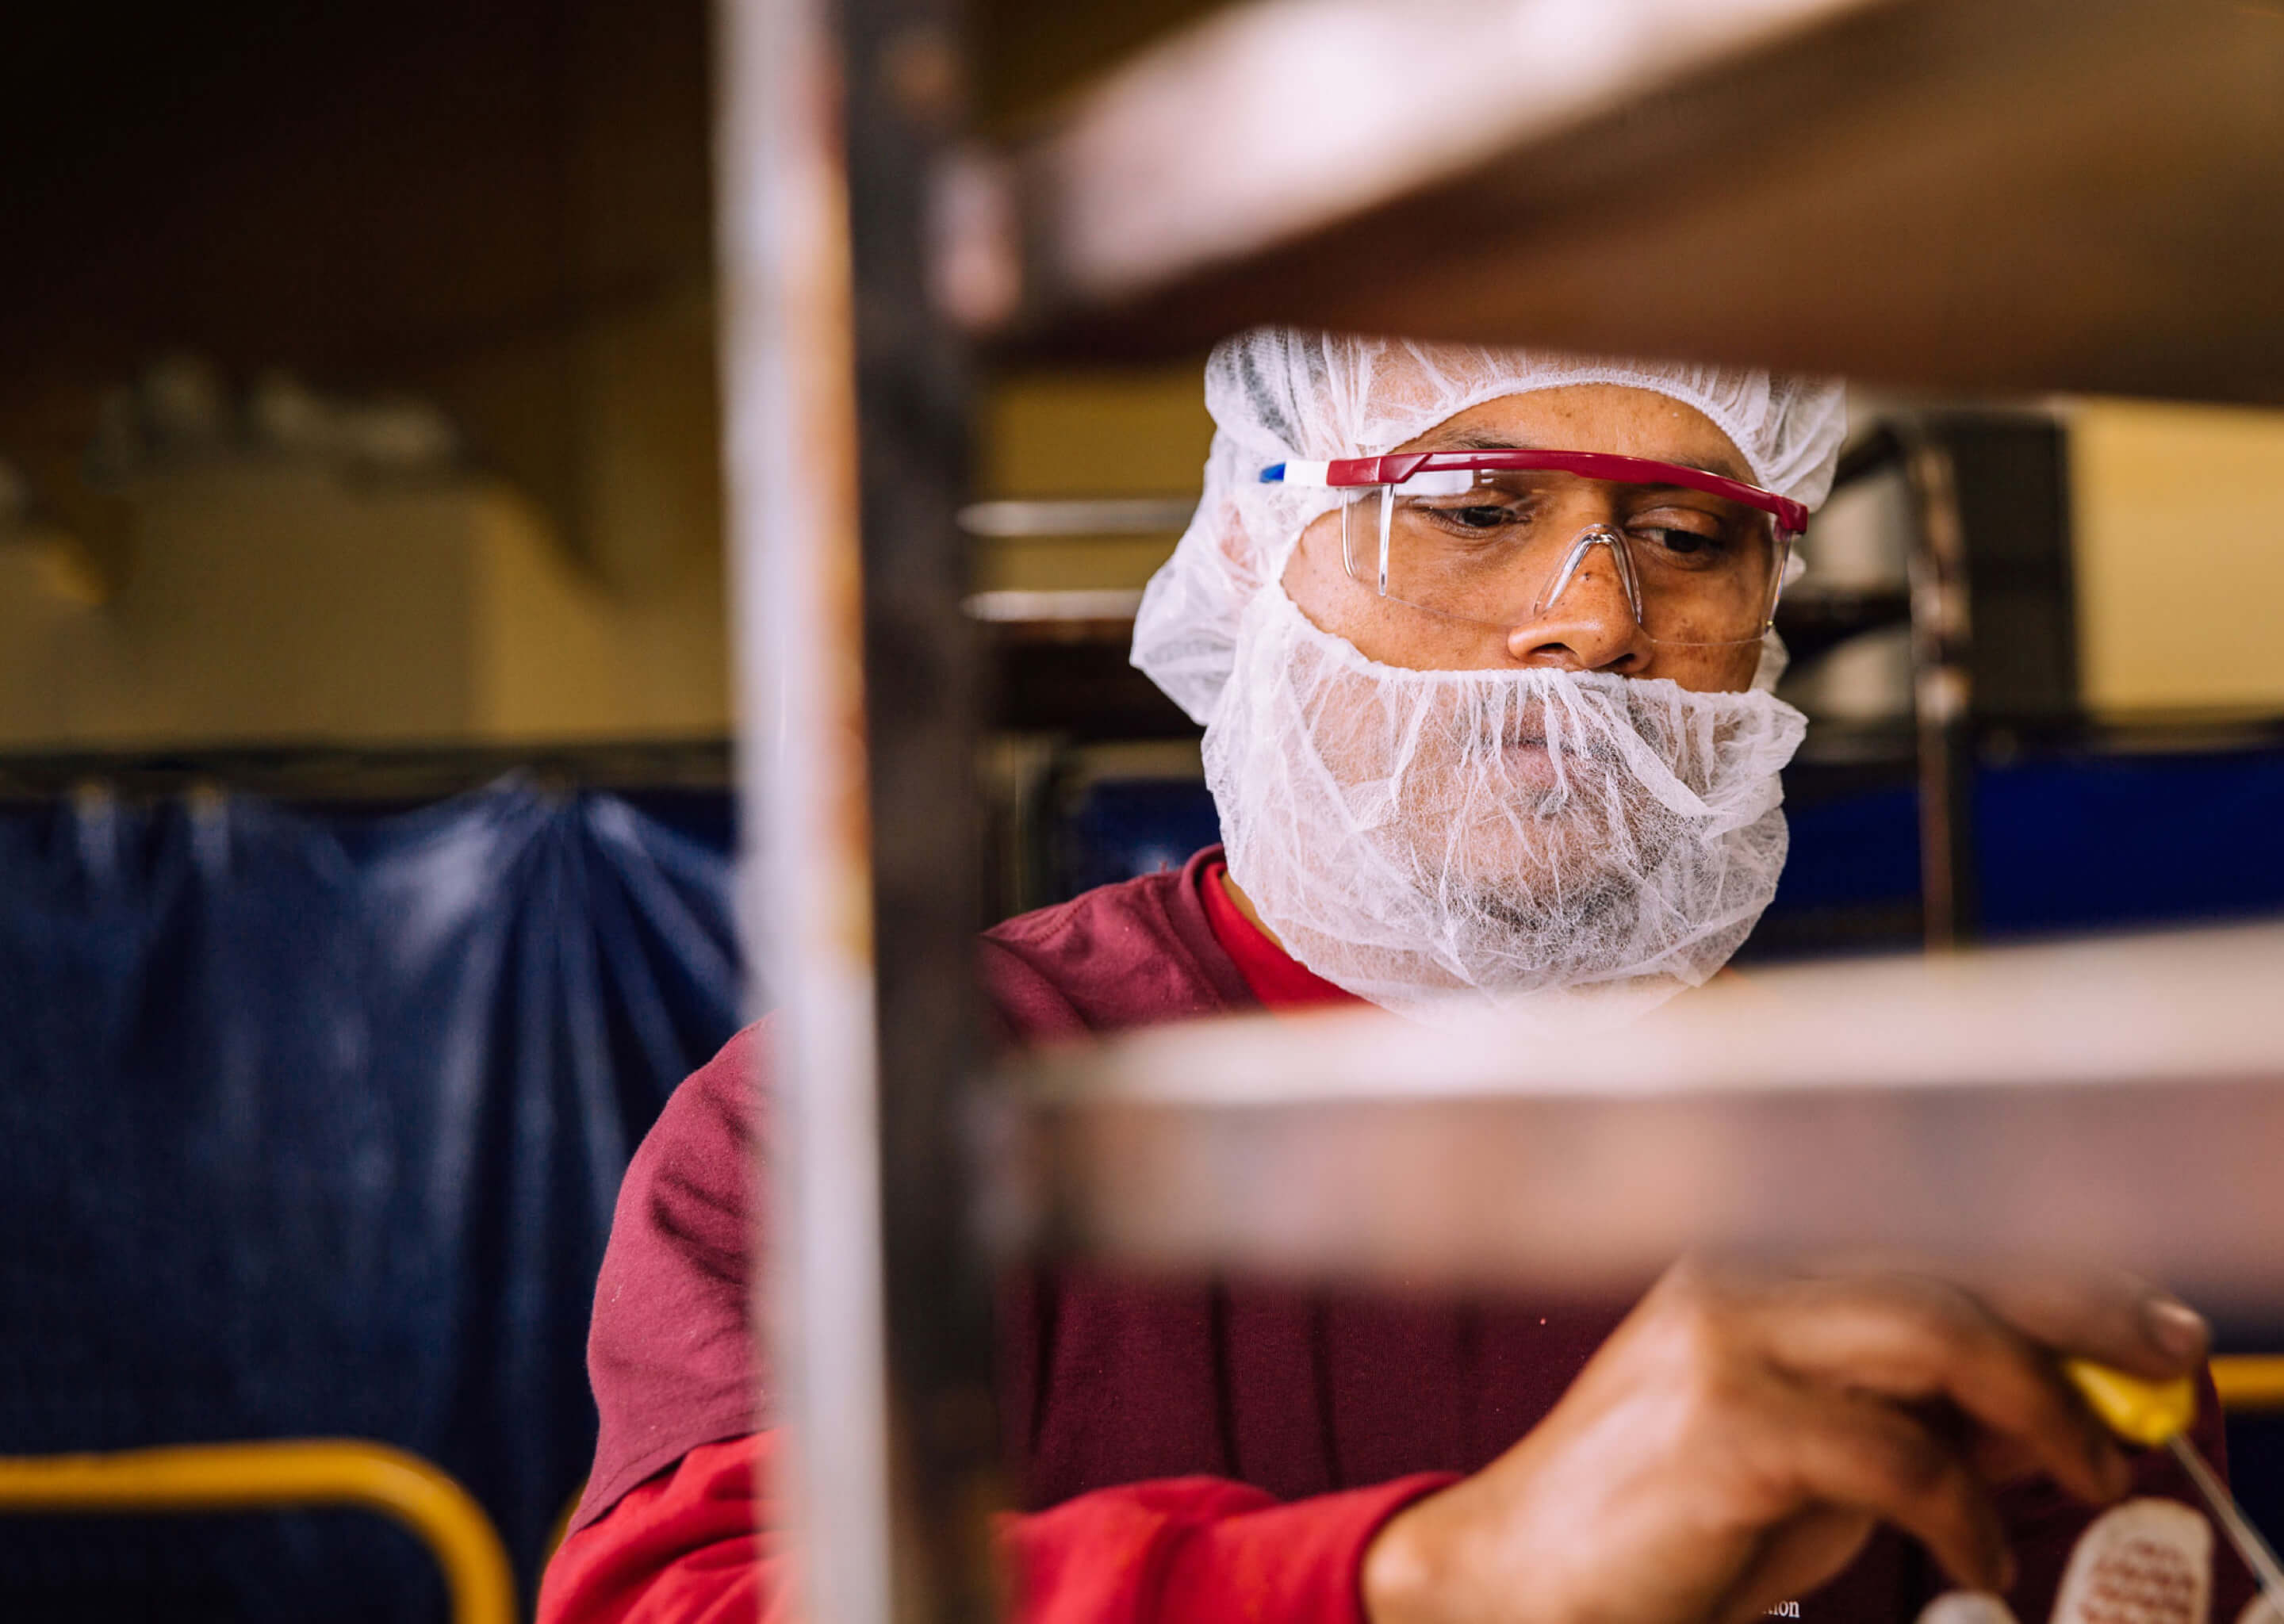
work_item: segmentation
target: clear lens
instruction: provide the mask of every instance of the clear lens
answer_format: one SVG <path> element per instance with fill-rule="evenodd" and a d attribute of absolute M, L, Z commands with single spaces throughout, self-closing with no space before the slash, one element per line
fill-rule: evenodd
<path fill-rule="evenodd" d="M 1700 645 L 1754 642 L 1765 631 L 1773 611 L 1787 543 L 1772 515 L 1744 504 L 1686 488 L 1615 483 L 1553 472 L 1483 472 L 1464 480 L 1442 473 L 1362 493 L 1344 511 L 1344 546 L 1349 574 L 1374 590 L 1439 615 L 1506 628 L 1581 613 L 1631 614 L 1654 642 Z"/>

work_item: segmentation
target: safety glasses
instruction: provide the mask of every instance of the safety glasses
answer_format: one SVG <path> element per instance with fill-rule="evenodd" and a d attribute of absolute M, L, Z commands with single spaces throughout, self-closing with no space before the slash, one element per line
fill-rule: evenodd
<path fill-rule="evenodd" d="M 1732 645 L 1758 641 L 1770 629 L 1792 547 L 1806 527 L 1807 509 L 1784 496 L 1693 466 L 1605 453 L 1559 450 L 1404 452 L 1383 457 L 1278 464 L 1262 471 L 1263 482 L 1333 489 L 1342 494 L 1343 559 L 1349 576 L 1383 597 L 1436 615 L 1511 631 L 1582 608 L 1589 593 L 1615 589 L 1645 634 L 1654 643 L 1689 646 Z"/>

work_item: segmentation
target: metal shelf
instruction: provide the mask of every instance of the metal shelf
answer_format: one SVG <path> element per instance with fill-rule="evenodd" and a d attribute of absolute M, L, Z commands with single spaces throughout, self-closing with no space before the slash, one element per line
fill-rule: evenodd
<path fill-rule="evenodd" d="M 954 284 L 955 301 L 982 332 L 1050 355 L 1175 355 L 1257 320 L 1738 361 L 1960 389 L 2103 391 L 2241 401 L 2284 401 L 2284 8 L 2269 0 L 1613 0 L 1582 8 L 1528 0 L 1422 6 L 1386 0 L 1234 7 L 1111 75 L 1034 142 L 1000 155 L 961 189 L 997 199 L 951 211 L 957 264 L 984 269 Z"/>
<path fill-rule="evenodd" d="M 1649 1019 L 1613 1032 L 1551 1032 L 1495 1012 L 1444 1033 L 1373 1011 L 1165 1027 L 1021 1073 L 1000 1101 L 1028 1182 L 1004 1191 L 993 1215 L 1002 1245 L 1050 1245 L 1147 1269 L 1423 1285 L 1617 1287 L 1640 1284 L 1691 1246 L 1793 1252 L 1866 1246 L 1978 1258 L 2001 1253 L 2140 1269 L 2215 1303 L 2272 1307 L 2284 1293 L 2284 1261 L 2269 1240 L 2284 1222 L 2284 1192 L 2270 1172 L 2284 1135 L 2284 1032 L 2272 1010 L 2284 974 L 2284 927 L 2267 926 L 1754 973 L 1677 1002 Z"/>
<path fill-rule="evenodd" d="M 2284 970 L 2284 942 L 2241 937 L 1850 972 L 1695 998 L 1639 1032 L 1571 1048 L 1507 1029 L 1439 1041 L 1384 1020 L 1222 1025 L 1140 1037 L 1001 1101 L 999 1155 L 970 1183 L 974 757 L 975 677 L 957 529 L 966 391 L 958 335 L 1044 356 L 1164 357 L 1260 320 L 1738 361 L 1933 386 L 2284 401 L 2284 4 L 2258 0 L 1306 0 L 1235 6 L 1120 69 L 1021 148 L 956 156 L 959 52 L 947 0 L 722 0 L 717 172 L 730 522 L 741 666 L 741 796 L 758 840 L 743 900 L 764 982 L 778 993 L 769 1335 L 809 1606 L 849 1624 L 989 1616 L 982 1518 L 993 1497 L 987 1276 L 965 1240 L 979 1198 L 1000 1234 L 1177 1265 L 1454 1277 L 1641 1274 L 1689 1241 L 2094 1247 L 2272 1304 L 2284 1279 L 2257 1243 L 2284 1221 L 2268 1149 L 2284 1139 L 2284 1042 L 2257 1029 Z M 1959 676 L 1965 646 L 1944 608 L 1959 581 L 1952 466 L 1933 441 L 1902 446 L 1920 515 L 1921 675 Z M 1959 819 L 1929 817 L 1931 940 L 1972 925 Z M 1964 707 L 1927 704 L 1920 712 L 1923 803 L 1946 808 L 1963 793 Z M 1061 659 L 1086 640 L 999 629 Z"/>

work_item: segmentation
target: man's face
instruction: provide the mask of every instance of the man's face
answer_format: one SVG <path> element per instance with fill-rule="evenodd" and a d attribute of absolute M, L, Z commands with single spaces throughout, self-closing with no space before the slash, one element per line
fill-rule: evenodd
<path fill-rule="evenodd" d="M 1636 621 L 1607 549 L 1591 549 L 1587 563 L 1548 616 L 1506 629 L 1437 617 L 1379 596 L 1369 584 L 1351 579 L 1343 565 L 1341 514 L 1322 515 L 1306 528 L 1284 574 L 1287 591 L 1310 621 L 1380 663 L 1412 669 L 1498 669 L 1532 667 L 1667 679 L 1697 691 L 1736 691 L 1749 688 L 1759 657 L 1759 644 L 1693 645 L 1653 644 Z M 1577 385 L 1490 401 L 1464 411 L 1396 449 L 1400 451 L 1518 448 L 1599 451 L 1693 465 L 1750 483 L 1753 474 L 1732 442 L 1709 418 L 1693 408 L 1651 391 L 1613 385 Z M 1585 511 L 1575 517 L 1580 529 L 1607 516 Z"/>
<path fill-rule="evenodd" d="M 1640 877 L 1661 862 L 1678 827 L 1623 761 L 1639 739 L 1687 778 L 1695 776 L 1657 736 L 1656 707 L 1545 707 L 1502 686 L 1496 699 L 1472 686 L 1425 691 L 1398 721 L 1375 683 L 1362 675 L 1332 681 L 1310 724 L 1318 751 L 1343 783 L 1383 785 L 1382 855 L 1473 912 L 1548 940 L 1630 933 L 1602 915 L 1634 907 Z M 1379 594 L 1344 567 L 1341 514 L 1334 511 L 1307 527 L 1283 577 L 1289 596 L 1308 619 L 1380 664 L 1416 670 L 1550 670 L 1663 679 L 1702 693 L 1749 689 L 1759 656 L 1759 644 L 1685 645 L 1653 643 L 1639 626 L 1607 549 L 1591 549 L 1578 575 L 1546 615 L 1508 629 L 1437 616 Z M 1451 418 L 1398 450 L 1547 449 L 1601 451 L 1697 465 L 1748 482 L 1752 474 L 1728 438 L 1699 411 L 1648 390 L 1588 384 L 1492 401 Z M 1562 535 L 1607 518 L 1584 511 L 1553 527 Z"/>

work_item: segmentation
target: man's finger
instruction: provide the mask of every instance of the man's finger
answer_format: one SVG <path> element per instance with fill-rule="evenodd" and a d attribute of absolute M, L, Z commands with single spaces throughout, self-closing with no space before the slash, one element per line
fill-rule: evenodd
<path fill-rule="evenodd" d="M 1983 1483 L 1955 1450 L 1889 1402 L 1869 1396 L 1799 1384 L 1792 1388 L 1738 1441 L 1743 1457 L 1775 1494 L 1803 1511 L 1820 1505 L 1860 1511 L 1898 1526 L 1920 1540 L 1956 1582 L 1972 1589 L 2003 1590 L 2013 1582 L 2013 1562 L 1997 1511 Z"/>
<path fill-rule="evenodd" d="M 2030 1340 L 2060 1353 L 2086 1357 L 2159 1380 L 2194 1371 L 2210 1351 L 2210 1329 L 2200 1315 L 2169 1292 L 2141 1277 L 2117 1269 L 2052 1260 L 2029 1262 L 1952 1259 L 1902 1252 L 1834 1256 L 1810 1265 L 1801 1272 L 1829 1277 L 1922 1277 L 1942 1281 L 1967 1292 Z"/>
<path fill-rule="evenodd" d="M 1874 1516 L 1858 1509 L 1819 1504 L 1774 1528 L 1726 1597 L 1710 1612 L 1718 1624 L 1753 1624 L 1787 1600 L 1794 1600 L 1836 1577 L 1862 1550 L 1876 1523 Z"/>
<path fill-rule="evenodd" d="M 1987 1269 L 1968 1286 L 1992 1311 L 2032 1340 L 2062 1353 L 2086 1357 L 2147 1378 L 2163 1379 L 2193 1372 L 2203 1364 L 2210 1350 L 2210 1329 L 2202 1317 L 2170 1293 L 2140 1278 L 2117 1271 L 2021 1268 Z"/>
<path fill-rule="evenodd" d="M 2062 1380 L 2051 1357 L 1960 1289 L 1943 1281 L 1920 1277 L 1795 1279 L 1771 1283 L 1748 1308 L 1769 1360 L 1783 1370 L 1835 1386 L 1905 1401 L 1946 1400 L 1980 1427 L 2020 1442 L 2034 1461 L 2069 1491 L 2091 1502 L 2105 1502 L 2124 1490 L 2130 1472 L 2116 1443 Z"/>

